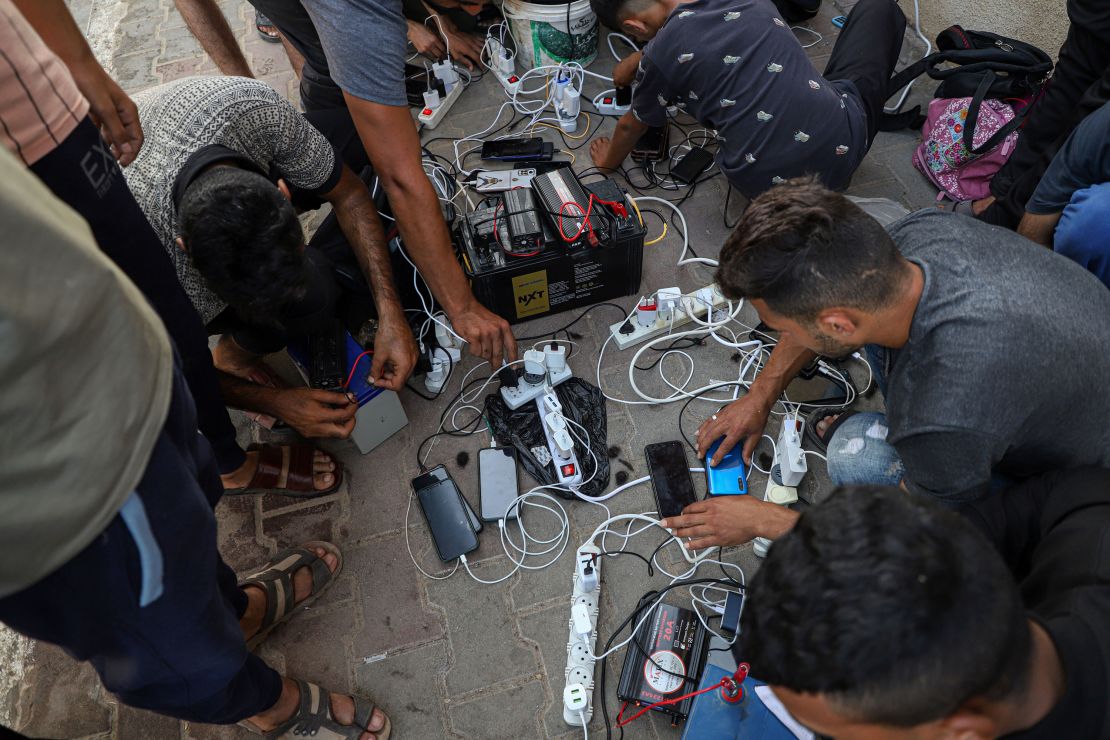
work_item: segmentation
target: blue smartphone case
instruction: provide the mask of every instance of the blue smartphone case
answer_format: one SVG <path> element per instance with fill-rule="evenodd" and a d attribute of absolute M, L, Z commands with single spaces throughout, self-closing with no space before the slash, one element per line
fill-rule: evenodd
<path fill-rule="evenodd" d="M 723 440 L 719 440 L 710 447 L 704 460 L 708 491 L 708 495 L 736 495 L 747 494 L 746 471 L 742 455 L 742 445 L 736 445 L 724 457 L 717 466 L 711 467 L 710 462 Z"/>

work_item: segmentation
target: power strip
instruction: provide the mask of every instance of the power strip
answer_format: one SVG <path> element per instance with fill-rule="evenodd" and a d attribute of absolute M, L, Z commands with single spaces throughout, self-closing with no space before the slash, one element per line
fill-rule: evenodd
<path fill-rule="evenodd" d="M 563 718 L 568 725 L 582 727 L 584 717 L 586 725 L 591 721 L 594 684 L 593 678 L 597 641 L 597 627 L 600 599 L 600 576 L 601 552 L 595 545 L 587 544 L 578 549 L 576 556 L 575 570 L 572 580 L 571 609 L 565 678 Z M 587 636 L 582 636 L 582 630 L 588 625 L 589 630 Z"/>
<path fill-rule="evenodd" d="M 801 440 L 805 422 L 797 417 L 788 415 L 783 420 L 776 445 L 770 473 L 767 477 L 764 500 L 782 506 L 787 506 L 798 501 L 797 488 L 808 469 Z M 760 537 L 753 540 L 753 552 L 758 557 L 765 558 L 773 541 Z"/>
<path fill-rule="evenodd" d="M 461 94 L 463 87 L 462 83 L 458 83 L 449 91 L 436 108 L 427 108 L 422 109 L 418 116 L 418 121 L 430 130 L 435 128 L 443 119 L 447 112 Z"/>
<path fill-rule="evenodd" d="M 539 412 L 557 480 L 560 485 L 571 486 L 580 484 L 582 480 L 582 471 L 574 450 L 574 442 L 563 414 L 561 404 L 553 391 L 549 391 L 535 400 Z"/>
<path fill-rule="evenodd" d="M 667 333 L 692 321 L 691 316 L 704 320 L 711 315 L 711 311 L 726 306 L 728 302 L 715 283 L 696 291 L 695 296 L 683 296 L 672 309 L 673 317 L 657 316 L 653 322 L 646 326 L 640 323 L 635 313 L 631 318 L 611 325 L 610 332 L 617 347 L 622 350 Z M 646 296 L 641 299 L 641 303 L 652 300 L 655 296 Z M 656 311 L 658 315 L 664 312 Z"/>

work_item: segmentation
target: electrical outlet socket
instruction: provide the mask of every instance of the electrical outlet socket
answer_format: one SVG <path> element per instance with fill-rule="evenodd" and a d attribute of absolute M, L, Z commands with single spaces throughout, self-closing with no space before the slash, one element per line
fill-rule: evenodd
<path fill-rule="evenodd" d="M 582 667 L 577 666 L 570 669 L 567 673 L 567 685 L 580 684 L 592 689 L 592 669 L 588 670 Z"/>
<path fill-rule="evenodd" d="M 426 107 L 422 109 L 417 118 L 427 129 L 434 129 L 443 119 L 451 107 L 461 94 L 464 85 L 456 83 L 441 101 L 439 106 L 433 109 Z"/>
<path fill-rule="evenodd" d="M 600 549 L 592 543 L 586 543 L 577 550 L 575 569 L 572 578 L 571 619 L 568 619 L 568 638 L 563 718 L 568 725 L 581 727 L 584 719 L 587 724 L 592 717 L 593 674 L 596 661 L 591 656 L 596 654 L 600 588 Z M 580 684 L 585 687 L 586 703 L 584 708 L 577 707 L 572 709 L 566 698 L 574 684 Z M 587 617 L 591 628 L 584 638 L 580 632 L 583 617 Z M 576 628 L 574 616 L 578 617 L 579 623 Z"/>
<path fill-rule="evenodd" d="M 573 602 L 572 607 L 580 604 L 585 606 L 590 613 L 596 615 L 597 606 L 597 601 L 594 595 L 587 593 L 577 596 Z"/>
<path fill-rule="evenodd" d="M 543 395 L 546 391 L 545 383 L 532 384 L 526 383 L 522 377 L 517 386 L 513 388 L 503 386 L 500 390 L 503 400 L 510 409 L 515 410 Z M 547 382 L 552 387 L 560 384 L 574 376 L 569 366 L 564 366 L 561 372 L 547 371 Z"/>
<path fill-rule="evenodd" d="M 699 290 L 694 297 L 681 297 L 672 309 L 673 316 L 665 320 L 657 316 L 650 322 L 645 325 L 645 319 L 638 320 L 636 316 L 630 319 L 612 324 L 610 328 L 614 343 L 622 350 L 667 333 L 692 321 L 691 314 L 705 322 L 712 316 L 712 309 L 724 307 L 728 302 L 714 283 Z M 640 305 L 654 305 L 656 296 L 652 295 L 641 299 Z"/>
<path fill-rule="evenodd" d="M 571 645 L 568 654 L 568 666 L 583 666 L 592 665 L 594 661 L 590 654 L 588 646 L 584 642 L 579 642 Z"/>

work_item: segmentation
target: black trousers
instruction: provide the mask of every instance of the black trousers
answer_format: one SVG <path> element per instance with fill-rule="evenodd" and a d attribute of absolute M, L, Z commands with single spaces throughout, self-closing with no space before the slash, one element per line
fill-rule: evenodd
<path fill-rule="evenodd" d="M 322 43 L 308 13 L 299 0 L 248 0 L 252 5 L 270 19 L 283 35 L 305 58 L 300 85 L 301 104 L 306 112 L 347 107 L 341 88 L 331 77 L 327 59 Z"/>
<path fill-rule="evenodd" d="M 181 372 L 175 367 L 170 409 L 139 485 L 126 504 L 131 524 L 119 513 L 90 545 L 56 571 L 31 586 L 0 600 L 0 621 L 34 639 L 56 644 L 76 659 L 91 662 L 106 688 L 126 704 L 194 722 L 232 724 L 274 706 L 281 692 L 281 676 L 247 649 L 238 621 L 247 607 L 247 597 L 217 551 L 215 507 L 224 492 L 209 443 L 197 430 L 195 407 Z M 135 517 L 149 526 L 135 526 Z"/>
<path fill-rule="evenodd" d="M 227 474 L 245 463 L 245 455 L 236 441 L 236 434 L 224 403 L 202 322 L 179 282 L 171 260 L 128 187 L 122 173 L 95 125 L 87 118 L 57 148 L 29 168 L 57 195 L 87 221 L 100 248 L 137 286 L 162 320 L 182 359 L 182 368 L 196 403 L 199 427 L 212 445 L 220 471 Z"/>
<path fill-rule="evenodd" d="M 989 223 L 1014 229 L 1021 219 L 1028 201 L 1052 160 L 1074 128 L 1089 114 L 1110 100 L 1110 39 L 1099 38 L 1083 28 L 1072 25 L 1061 49 L 1056 67 L 1043 95 L 1030 112 L 1012 155 L 991 181 L 991 192 L 997 200 L 978 217 Z"/>
<path fill-rule="evenodd" d="M 889 82 L 898 60 L 903 41 L 906 24 L 905 16 L 895 0 L 860 0 L 852 10 L 833 48 L 823 76 L 828 81 L 849 81 L 855 86 L 864 104 L 868 119 L 868 147 L 873 143 L 888 95 Z"/>

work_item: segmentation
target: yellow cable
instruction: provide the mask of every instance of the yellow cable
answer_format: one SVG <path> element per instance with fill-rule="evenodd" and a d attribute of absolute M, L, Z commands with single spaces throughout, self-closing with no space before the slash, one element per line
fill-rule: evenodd
<path fill-rule="evenodd" d="M 642 214 L 635 199 L 633 198 L 629 198 L 636 212 L 641 226 L 645 225 L 644 224 Z M 667 224 L 664 220 L 664 226 Z"/>
<path fill-rule="evenodd" d="M 663 230 L 661 234 L 657 237 L 651 240 L 644 243 L 644 246 L 649 246 L 657 243 L 664 239 L 667 234 L 668 229 L 666 221 L 663 224 Z"/>
<path fill-rule="evenodd" d="M 559 131 L 568 139 L 579 140 L 588 135 L 591 124 L 590 115 L 586 112 L 583 113 L 587 120 L 585 130 L 580 134 L 576 136 L 572 136 L 564 131 L 559 127 L 545 122 L 536 122 L 530 127 L 528 133 L 533 133 L 536 127 L 544 127 Z"/>

